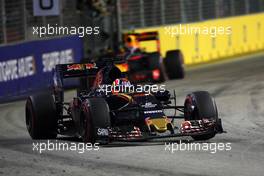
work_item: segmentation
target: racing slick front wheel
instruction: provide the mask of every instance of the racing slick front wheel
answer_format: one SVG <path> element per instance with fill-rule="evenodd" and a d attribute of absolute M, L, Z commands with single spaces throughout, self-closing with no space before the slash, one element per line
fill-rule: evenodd
<path fill-rule="evenodd" d="M 211 96 L 207 91 L 198 91 L 190 94 L 186 97 L 184 105 L 184 118 L 186 121 L 193 120 L 201 120 L 206 119 L 218 121 L 218 113 L 216 105 L 214 100 Z M 211 131 L 211 132 L 207 134 L 191 136 L 195 140 L 207 140 L 214 137 L 216 133 L 215 131 Z"/>
<path fill-rule="evenodd" d="M 92 143 L 94 144 L 98 138 L 100 141 L 104 140 L 103 143 L 107 143 L 108 141 L 108 129 L 106 128 L 110 127 L 110 114 L 108 105 L 106 101 L 102 98 L 90 98 L 86 104 L 85 102 L 83 113 L 83 122 L 84 120 L 83 126 L 84 130 L 83 131 L 82 137 L 84 142 Z"/>
<path fill-rule="evenodd" d="M 56 138 L 57 134 L 57 125 L 56 110 L 54 100 L 51 94 L 47 93 L 40 93 L 42 94 L 38 94 L 28 97 L 26 104 L 25 114 L 26 120 L 26 126 L 29 133 L 32 139 L 52 139 Z"/>
<path fill-rule="evenodd" d="M 179 50 L 171 50 L 166 53 L 166 57 L 164 59 L 164 63 L 169 79 L 183 79 L 185 75 L 184 70 L 184 64 L 183 66 L 184 61 L 182 52 Z"/>

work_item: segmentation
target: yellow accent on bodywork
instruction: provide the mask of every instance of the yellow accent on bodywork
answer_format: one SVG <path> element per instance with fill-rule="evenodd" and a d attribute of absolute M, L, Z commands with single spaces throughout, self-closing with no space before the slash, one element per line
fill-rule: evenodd
<path fill-rule="evenodd" d="M 168 122 L 167 122 L 166 118 L 162 117 L 162 118 L 149 119 L 150 123 L 148 124 L 149 126 L 153 125 L 157 131 L 161 132 L 165 132 L 167 130 L 167 126 Z"/>

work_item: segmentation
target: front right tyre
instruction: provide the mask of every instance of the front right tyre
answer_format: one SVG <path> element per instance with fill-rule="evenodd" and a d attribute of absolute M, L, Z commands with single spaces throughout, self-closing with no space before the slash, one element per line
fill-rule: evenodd
<path fill-rule="evenodd" d="M 198 91 L 190 94 L 186 97 L 184 105 L 184 118 L 186 121 L 193 120 L 201 120 L 206 119 L 213 120 L 218 123 L 218 114 L 217 107 L 214 100 L 211 96 L 207 91 Z M 214 137 L 216 133 L 217 132 L 213 131 L 207 134 L 191 136 L 195 140 L 206 140 L 210 139 Z"/>
<path fill-rule="evenodd" d="M 98 138 L 98 130 L 101 129 L 106 129 L 111 126 L 110 125 L 110 116 L 109 107 L 106 101 L 102 98 L 89 98 L 83 105 L 82 115 L 83 125 L 83 134 L 81 135 L 84 142 L 90 143 L 94 144 Z M 106 138 L 109 136 L 105 136 Z"/>

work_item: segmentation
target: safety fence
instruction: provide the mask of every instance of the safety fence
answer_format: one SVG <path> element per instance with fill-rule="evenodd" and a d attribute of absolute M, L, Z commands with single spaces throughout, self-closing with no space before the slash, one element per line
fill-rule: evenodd
<path fill-rule="evenodd" d="M 119 29 L 127 29 L 144 28 L 148 27 L 164 25 L 182 23 L 186 23 L 202 21 L 210 19 L 215 19 L 248 14 L 262 12 L 264 11 L 264 0 L 118 0 L 119 12 Z"/>
<path fill-rule="evenodd" d="M 257 14 L 212 20 L 194 23 L 186 24 L 171 25 L 159 27 L 137 29 L 136 32 L 155 31 L 159 31 L 161 50 L 162 55 L 165 57 L 166 51 L 178 49 L 181 50 L 184 56 L 185 65 L 190 65 L 204 63 L 220 59 L 231 58 L 235 56 L 262 51 L 264 50 L 264 13 Z M 148 51 L 155 51 L 155 43 L 148 42 L 140 45 Z M 181 34 L 180 29 L 186 32 Z M 188 30 L 193 32 L 187 33 Z"/>
<path fill-rule="evenodd" d="M 264 0 L 188 0 L 130 0 L 122 1 L 118 12 L 121 14 L 120 20 L 121 28 L 126 29 L 123 31 L 134 31 L 138 32 L 153 31 L 159 31 L 161 50 L 162 55 L 165 56 L 167 51 L 177 49 L 181 50 L 184 56 L 185 65 L 199 64 L 221 59 L 230 58 L 234 56 L 247 54 L 264 50 Z M 155 51 L 155 43 L 151 42 L 141 43 L 141 47 L 149 51 Z"/>

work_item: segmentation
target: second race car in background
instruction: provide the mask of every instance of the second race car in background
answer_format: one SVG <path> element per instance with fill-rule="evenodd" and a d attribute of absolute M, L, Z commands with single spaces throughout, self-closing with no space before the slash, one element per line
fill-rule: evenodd
<path fill-rule="evenodd" d="M 130 79 L 134 82 L 162 82 L 168 79 L 180 79 L 184 78 L 184 61 L 183 56 L 180 50 L 173 50 L 167 51 L 165 58 L 162 58 L 160 51 L 160 42 L 158 32 L 146 32 L 142 33 L 126 33 L 123 37 L 125 49 L 126 51 L 122 53 L 119 53 L 119 56 L 123 54 L 124 58 L 123 62 L 115 65 L 123 72 L 127 72 Z M 147 42 L 152 41 L 156 42 L 156 52 L 147 52 L 139 45 L 143 42 Z"/>
<path fill-rule="evenodd" d="M 170 50 L 166 52 L 166 55 L 163 59 L 160 50 L 160 42 L 158 32 L 146 32 L 142 33 L 127 33 L 123 35 L 123 41 L 122 48 L 118 51 L 108 50 L 102 51 L 99 56 L 92 57 L 98 63 L 105 63 L 107 59 L 120 58 L 114 63 L 122 72 L 126 74 L 129 79 L 133 82 L 163 82 L 169 79 L 183 79 L 185 74 L 184 69 L 184 60 L 182 52 L 179 50 Z M 156 52 L 146 52 L 140 44 L 144 42 L 155 42 L 156 46 Z M 85 63 L 91 61 L 91 58 L 84 58 L 81 63 Z"/>

